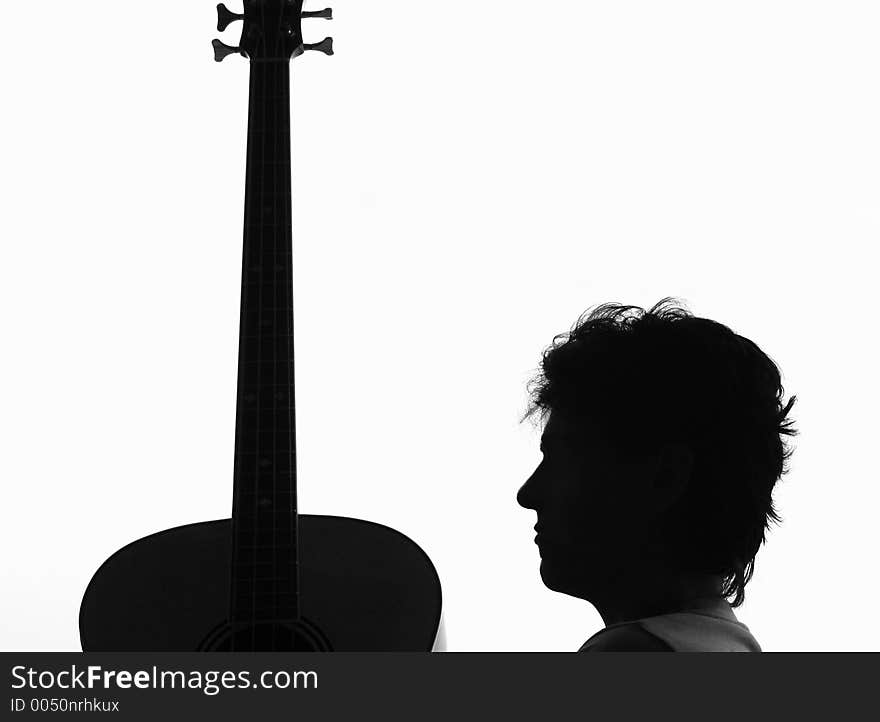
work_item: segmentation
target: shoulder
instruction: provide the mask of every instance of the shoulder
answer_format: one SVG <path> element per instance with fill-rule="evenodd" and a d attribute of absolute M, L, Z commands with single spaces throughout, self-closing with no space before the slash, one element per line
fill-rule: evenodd
<path fill-rule="evenodd" d="M 618 627 L 602 630 L 589 640 L 582 651 L 587 652 L 670 652 L 675 651 L 669 645 L 637 624 L 626 624 Z"/>

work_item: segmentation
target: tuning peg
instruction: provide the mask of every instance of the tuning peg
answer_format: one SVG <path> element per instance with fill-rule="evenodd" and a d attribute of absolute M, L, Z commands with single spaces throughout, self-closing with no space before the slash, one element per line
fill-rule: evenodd
<path fill-rule="evenodd" d="M 320 11 L 303 11 L 301 17 L 304 18 L 318 18 L 333 19 L 332 12 L 332 8 L 328 8 Z"/>
<path fill-rule="evenodd" d="M 326 37 L 322 42 L 311 44 L 303 44 L 303 49 L 317 51 L 325 53 L 327 55 L 334 55 L 333 44 L 333 37 Z"/>
<path fill-rule="evenodd" d="M 228 55 L 241 52 L 241 48 L 237 47 L 232 47 L 225 44 L 218 39 L 214 39 L 212 43 L 215 53 L 215 61 L 220 62 Z"/>
<path fill-rule="evenodd" d="M 218 31 L 222 32 L 233 22 L 243 19 L 244 15 L 231 12 L 223 3 L 217 4 L 218 22 L 217 27 Z"/>

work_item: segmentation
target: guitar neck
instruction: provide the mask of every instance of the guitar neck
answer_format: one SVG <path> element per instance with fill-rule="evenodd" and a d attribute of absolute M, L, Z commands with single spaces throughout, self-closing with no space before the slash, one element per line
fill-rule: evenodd
<path fill-rule="evenodd" d="M 231 613 L 234 621 L 298 617 L 296 471 L 292 257 L 289 61 L 251 61 L 250 78 L 237 402 L 234 471 L 232 596 Z"/>

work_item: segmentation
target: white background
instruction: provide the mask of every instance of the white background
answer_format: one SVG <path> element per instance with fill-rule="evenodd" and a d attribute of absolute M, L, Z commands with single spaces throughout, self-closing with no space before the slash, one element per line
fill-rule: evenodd
<path fill-rule="evenodd" d="M 538 461 L 538 428 L 518 422 L 541 350 L 590 306 L 609 300 L 647 306 L 666 295 L 680 296 L 696 314 L 721 321 L 757 342 L 782 367 L 786 392 L 799 394 L 797 453 L 775 497 L 785 522 L 771 534 L 738 614 L 767 650 L 868 650 L 880 648 L 876 611 L 877 533 L 875 247 L 880 229 L 880 9 L 875 2 L 779 0 L 436 3 L 386 0 L 335 3 L 336 20 L 306 22 L 306 40 L 335 36 L 335 58 L 311 53 L 293 63 L 293 187 L 301 512 L 352 516 L 381 522 L 412 536 L 431 556 L 442 578 L 449 650 L 573 650 L 602 625 L 589 604 L 550 592 L 540 584 L 531 513 L 516 506 L 514 494 Z M 0 181 L 3 353 L 0 644 L 5 650 L 78 650 L 78 602 L 93 572 L 117 547 L 164 528 L 230 515 L 248 66 L 239 55 L 215 65 L 210 44 L 216 20 L 211 0 L 166 3 L 46 1 L 4 4 Z M 222 36 L 235 45 L 239 25 Z"/>

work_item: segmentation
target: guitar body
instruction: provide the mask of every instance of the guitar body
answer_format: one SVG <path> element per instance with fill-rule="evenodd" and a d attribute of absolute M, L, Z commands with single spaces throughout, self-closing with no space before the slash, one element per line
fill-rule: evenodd
<path fill-rule="evenodd" d="M 399 532 L 372 522 L 333 516 L 299 515 L 299 591 L 301 616 L 317 651 L 431 651 L 439 634 L 441 608 L 441 586 L 433 564 L 417 544 Z M 103 563 L 89 583 L 80 608 L 80 636 L 83 651 L 194 651 L 226 648 L 219 640 L 228 621 L 232 540 L 231 519 L 185 525 L 148 536 L 123 547 Z M 284 640 L 256 645 L 263 651 L 289 651 Z M 307 644 L 296 644 L 294 651 L 308 648 Z"/>

